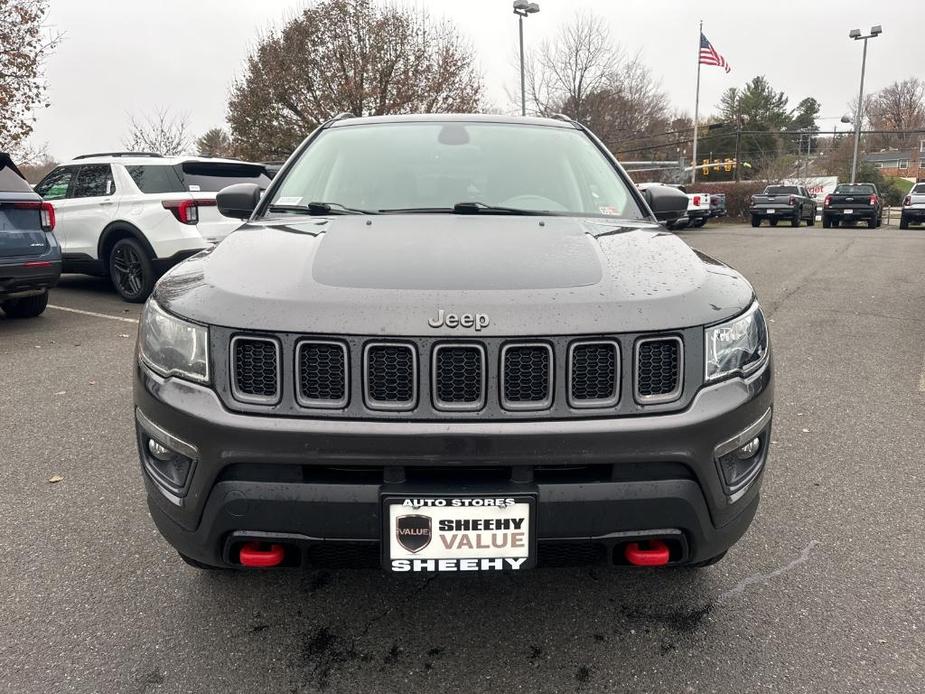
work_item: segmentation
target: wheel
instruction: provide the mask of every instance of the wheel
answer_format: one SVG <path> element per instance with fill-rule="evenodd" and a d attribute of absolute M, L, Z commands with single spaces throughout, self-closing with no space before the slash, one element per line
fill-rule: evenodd
<path fill-rule="evenodd" d="M 797 211 L 794 216 L 790 221 L 791 227 L 796 228 L 800 227 L 801 219 L 801 212 Z"/>
<path fill-rule="evenodd" d="M 203 563 L 182 553 L 178 552 L 179 555 L 184 562 L 190 566 L 205 571 L 227 571 L 228 569 L 222 567 L 218 567 Z"/>
<path fill-rule="evenodd" d="M 769 225 L 773 227 L 776 227 L 778 223 L 779 220 L 775 218 L 773 219 L 769 219 Z"/>
<path fill-rule="evenodd" d="M 760 226 L 761 221 L 760 217 L 756 215 L 752 215 L 751 218 L 751 226 L 756 228 Z"/>
<path fill-rule="evenodd" d="M 807 221 L 807 226 L 811 226 L 809 227 L 815 226 L 816 218 L 816 210 L 814 207 L 811 211 L 811 215 Z"/>
<path fill-rule="evenodd" d="M 124 300 L 131 303 L 143 303 L 152 291 L 156 279 L 152 263 L 146 252 L 139 242 L 132 238 L 123 238 L 116 242 L 111 251 L 109 258 L 110 277 L 115 288 Z"/>
<path fill-rule="evenodd" d="M 823 215 L 822 221 L 822 225 L 824 229 L 826 229 L 831 228 L 832 224 L 832 222 L 827 218 Z"/>
<path fill-rule="evenodd" d="M 704 226 L 706 222 L 706 218 L 699 218 L 692 220 L 691 225 L 692 228 L 699 228 Z"/>
<path fill-rule="evenodd" d="M 727 552 L 725 550 L 719 554 L 715 556 L 699 562 L 692 563 L 687 565 L 690 568 L 702 568 L 714 565 L 724 558 Z"/>
<path fill-rule="evenodd" d="M 877 216 L 875 212 L 867 222 L 867 228 L 872 229 L 877 227 Z"/>
<path fill-rule="evenodd" d="M 36 317 L 43 313 L 46 308 L 48 301 L 48 292 L 46 289 L 42 294 L 4 301 L 0 305 L 8 318 L 31 318 Z"/>
<path fill-rule="evenodd" d="M 902 230 L 908 230 L 909 226 L 909 222 L 907 218 L 905 216 L 901 216 L 899 227 Z"/>

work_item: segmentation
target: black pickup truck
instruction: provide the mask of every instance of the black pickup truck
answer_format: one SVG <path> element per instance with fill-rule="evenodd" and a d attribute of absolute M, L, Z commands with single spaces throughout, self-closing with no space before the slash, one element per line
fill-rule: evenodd
<path fill-rule="evenodd" d="M 779 220 L 788 220 L 792 227 L 799 227 L 801 220 L 806 220 L 808 226 L 814 226 L 816 214 L 816 202 L 804 186 L 794 185 L 768 185 L 763 193 L 752 196 L 749 210 L 752 227 L 760 226 L 762 219 L 768 219 L 770 226 L 776 226 Z"/>
<path fill-rule="evenodd" d="M 827 195 L 824 201 L 822 219 L 824 228 L 830 228 L 854 222 L 866 221 L 868 228 L 875 228 L 881 226 L 883 203 L 876 186 L 870 183 L 857 183 L 853 184 L 839 184 L 832 194 Z"/>

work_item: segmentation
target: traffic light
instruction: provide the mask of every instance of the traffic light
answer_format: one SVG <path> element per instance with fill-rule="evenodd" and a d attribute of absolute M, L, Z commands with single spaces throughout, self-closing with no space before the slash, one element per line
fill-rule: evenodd
<path fill-rule="evenodd" d="M 709 159 L 703 159 L 702 161 L 703 165 L 702 169 L 704 175 L 709 175 L 710 169 L 709 165 L 711 163 Z"/>
<path fill-rule="evenodd" d="M 725 172 L 731 172 L 733 168 L 733 160 L 728 158 L 726 160 L 725 158 L 724 168 Z"/>

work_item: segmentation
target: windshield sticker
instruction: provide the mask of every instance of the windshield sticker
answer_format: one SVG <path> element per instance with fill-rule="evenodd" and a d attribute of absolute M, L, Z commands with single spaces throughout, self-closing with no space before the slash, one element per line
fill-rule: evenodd
<path fill-rule="evenodd" d="M 200 185 L 193 184 L 189 184 L 189 191 L 192 192 L 199 192 L 202 190 L 201 189 Z"/>
<path fill-rule="evenodd" d="M 600 206 L 599 209 L 600 213 L 605 215 L 618 216 L 621 214 L 618 208 L 607 206 Z"/>
<path fill-rule="evenodd" d="M 302 196 L 289 196 L 287 197 L 281 197 L 277 200 L 275 204 L 285 206 L 295 206 L 300 204 L 302 200 Z"/>

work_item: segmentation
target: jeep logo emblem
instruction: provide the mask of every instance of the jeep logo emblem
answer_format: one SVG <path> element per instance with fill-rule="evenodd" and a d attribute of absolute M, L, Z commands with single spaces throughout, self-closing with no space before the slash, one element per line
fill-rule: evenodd
<path fill-rule="evenodd" d="M 445 327 L 453 329 L 458 327 L 465 328 L 474 328 L 476 332 L 488 327 L 490 323 L 489 315 L 481 313 L 474 314 L 468 313 L 462 314 L 446 313 L 443 309 L 439 309 L 436 318 L 428 319 L 428 324 L 431 328 L 435 328 Z"/>

